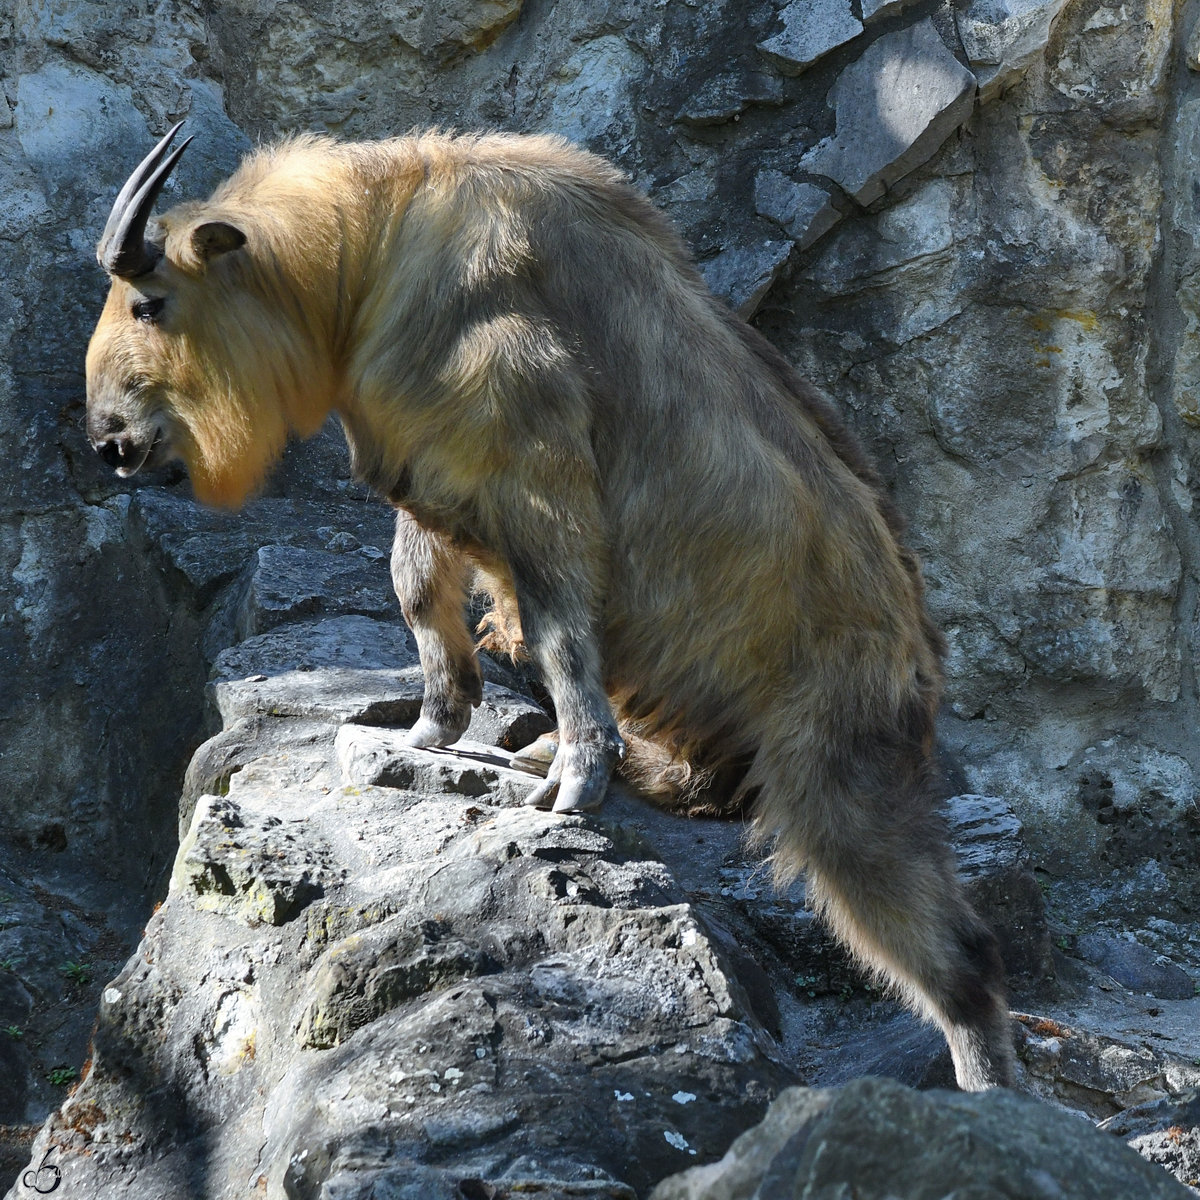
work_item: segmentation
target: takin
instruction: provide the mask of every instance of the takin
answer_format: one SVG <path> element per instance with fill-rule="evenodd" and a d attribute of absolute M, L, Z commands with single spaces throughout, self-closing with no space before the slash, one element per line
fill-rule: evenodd
<path fill-rule="evenodd" d="M 355 473 L 398 509 L 392 577 L 425 671 L 426 691 L 411 745 L 445 747 L 459 739 L 482 692 L 476 649 L 464 612 L 469 587 L 481 587 L 493 600 L 491 644 L 528 653 L 553 701 L 558 749 L 529 802 L 561 812 L 595 808 L 622 760 L 651 793 L 735 776 L 781 882 L 805 873 L 808 897 L 854 956 L 945 1032 L 962 1089 L 1012 1082 L 1011 1036 L 997 941 L 966 900 L 935 802 L 932 761 L 943 643 L 925 610 L 921 572 L 879 478 L 824 397 L 707 289 L 679 238 L 654 208 L 605 162 L 552 136 L 423 134 L 358 145 L 305 135 L 253 153 L 207 201 L 180 204 L 148 224 L 157 196 L 188 141 L 171 148 L 177 125 L 141 163 L 118 196 L 97 251 L 112 285 L 87 354 L 87 428 L 95 449 L 122 476 L 181 457 L 201 502 L 236 509 L 259 485 L 291 435 L 311 436 L 333 412 L 343 423 Z"/>

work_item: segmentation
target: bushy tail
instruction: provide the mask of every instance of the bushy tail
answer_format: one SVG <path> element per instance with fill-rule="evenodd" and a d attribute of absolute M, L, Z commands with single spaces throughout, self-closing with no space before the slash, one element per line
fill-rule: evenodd
<path fill-rule="evenodd" d="M 1011 1082 L 1013 1065 L 1010 1025 L 1004 995 L 1004 973 L 995 938 L 967 902 L 933 797 L 928 741 L 933 722 L 924 699 L 916 694 L 889 713 L 869 712 L 870 704 L 839 689 L 832 700 L 804 691 L 783 722 L 767 731 L 745 783 L 756 790 L 756 837 L 772 841 L 776 879 L 785 883 L 804 871 L 809 899 L 855 958 L 895 990 L 915 1011 L 939 1025 L 947 1035 L 960 1087 L 971 1091 Z"/>

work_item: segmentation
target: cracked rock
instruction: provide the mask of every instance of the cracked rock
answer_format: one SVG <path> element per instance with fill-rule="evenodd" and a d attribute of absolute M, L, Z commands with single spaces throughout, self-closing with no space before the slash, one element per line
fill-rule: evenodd
<path fill-rule="evenodd" d="M 753 315 L 782 270 L 792 251 L 792 243 L 767 239 L 758 245 L 727 247 L 713 258 L 701 264 L 700 269 L 707 283 L 714 293 L 725 298 L 732 308 L 746 319 Z"/>
<path fill-rule="evenodd" d="M 824 55 L 851 40 L 863 31 L 863 25 L 854 15 L 849 0 L 791 0 L 779 15 L 783 25 L 782 31 L 758 44 L 758 50 L 784 74 L 797 76 Z"/>
<path fill-rule="evenodd" d="M 970 65 L 978 80 L 980 101 L 986 102 L 1018 81 L 1031 64 L 1044 53 L 1054 24 L 1068 0 L 972 0 L 964 7 L 956 10 L 957 27 Z"/>
<path fill-rule="evenodd" d="M 880 38 L 840 75 L 827 99 L 836 112 L 836 133 L 813 148 L 800 162 L 803 169 L 831 178 L 864 207 L 879 198 L 891 185 L 933 156 L 950 134 L 966 121 L 972 110 L 976 88 L 975 77 L 946 48 L 930 19 Z"/>
<path fill-rule="evenodd" d="M 838 222 L 842 216 L 825 190 L 811 183 L 794 181 L 779 171 L 767 170 L 759 173 L 755 181 L 755 205 L 757 213 L 779 224 L 794 241 L 798 249 L 803 250 L 814 243 Z"/>
<path fill-rule="evenodd" d="M 525 797 L 540 781 L 536 776 L 509 766 L 510 754 L 493 747 L 461 740 L 450 750 L 419 749 L 403 745 L 404 732 L 347 724 L 339 730 L 336 739 L 336 752 L 346 783 L 356 786 L 378 786 L 429 792 L 443 791 L 474 798 L 487 798 L 488 802 L 503 806 L 523 804 Z"/>

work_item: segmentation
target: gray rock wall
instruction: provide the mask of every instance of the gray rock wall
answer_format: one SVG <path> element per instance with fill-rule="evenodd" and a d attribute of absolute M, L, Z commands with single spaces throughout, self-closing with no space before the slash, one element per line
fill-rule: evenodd
<path fill-rule="evenodd" d="M 131 163 L 167 120 L 184 116 L 197 140 L 170 192 L 204 192 L 254 139 L 320 126 L 350 137 L 375 136 L 421 123 L 557 130 L 617 159 L 684 229 L 711 281 L 831 391 L 881 460 L 929 564 L 932 604 L 951 641 L 948 735 L 974 787 L 1014 794 L 1046 828 L 1079 817 L 1077 795 L 1091 744 L 1117 733 L 1178 760 L 1178 803 L 1192 796 L 1196 542 L 1190 516 L 1200 385 L 1191 222 L 1200 98 L 1184 52 L 1195 16 L 1190 6 L 1141 0 L 1119 11 L 1094 0 L 888 5 L 576 3 L 295 4 L 256 0 L 245 5 L 17 4 L 0 41 L 7 102 L 0 119 L 1 238 L 9 286 L 0 299 L 9 348 L 0 354 L 3 427 L 16 464 L 0 491 L 0 543 L 6 563 L 1 647 L 12 666 L 4 699 L 2 781 L 40 793 L 21 827 L 35 837 L 56 821 L 78 845 L 95 817 L 59 811 L 65 797 L 90 788 L 124 701 L 166 679 L 182 694 L 194 664 L 120 645 L 123 632 L 171 619 L 135 573 L 113 482 L 92 459 L 80 434 L 82 348 L 104 288 L 90 251 L 110 199 Z M 46 725 L 69 732 L 66 753 L 39 751 Z M 1084 820 L 1080 855 L 1096 854 L 1101 838 Z M 75 621 L 71 598 L 87 598 L 94 629 Z"/>
<path fill-rule="evenodd" d="M 124 935 L 171 858 L 180 775 L 201 732 L 203 678 L 223 644 L 254 633 L 231 607 L 215 619 L 204 607 L 228 580 L 189 577 L 188 518 L 136 501 L 95 459 L 82 437 L 84 344 L 105 290 L 91 251 L 115 190 L 156 133 L 180 117 L 196 137 L 167 199 L 205 192 L 254 140 L 305 127 L 370 138 L 419 124 L 555 130 L 617 160 L 683 230 L 711 283 L 828 390 L 876 455 L 929 567 L 930 601 L 951 645 L 944 738 L 962 789 L 1003 796 L 1019 810 L 1067 938 L 1117 908 L 1156 951 L 1174 953 L 1198 901 L 1194 842 L 1200 541 L 1191 515 L 1200 465 L 1200 263 L 1194 233 L 1200 130 L 1196 0 L 822 0 L 662 3 L 655 0 L 246 0 L 236 5 L 180 0 L 21 0 L 0 10 L 0 330 L 0 435 L 11 456 L 0 500 L 0 867 L 56 905 L 77 904 Z M 353 495 L 335 433 L 290 458 L 272 490 L 343 500 Z M 58 1001 L 21 955 L 0 958 L 39 1004 Z M 46 1099 L 22 1092 L 0 1120 L 35 1119 Z M 187 490 L 170 472 L 149 482 Z"/>

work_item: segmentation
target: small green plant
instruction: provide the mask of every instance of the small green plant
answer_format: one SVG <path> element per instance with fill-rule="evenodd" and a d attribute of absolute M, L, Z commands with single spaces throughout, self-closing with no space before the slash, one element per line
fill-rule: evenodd
<path fill-rule="evenodd" d="M 818 976 L 814 974 L 797 975 L 795 979 L 796 986 L 807 994 L 811 998 L 815 998 L 817 993 L 816 988 L 819 981 Z"/>
<path fill-rule="evenodd" d="M 51 1069 L 45 1076 L 53 1086 L 65 1086 L 75 1081 L 78 1073 L 74 1067 L 60 1065 Z"/>
<path fill-rule="evenodd" d="M 89 964 L 68 961 L 62 964 L 58 970 L 73 983 L 80 985 L 87 985 L 92 979 L 92 970 Z"/>
<path fill-rule="evenodd" d="M 22 1028 L 14 1024 L 10 1024 L 4 1028 L 5 1034 L 12 1039 L 19 1040 L 24 1037 L 24 1032 Z"/>
<path fill-rule="evenodd" d="M 15 972 L 16 968 L 15 960 L 11 958 L 0 960 L 0 970 Z"/>

